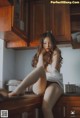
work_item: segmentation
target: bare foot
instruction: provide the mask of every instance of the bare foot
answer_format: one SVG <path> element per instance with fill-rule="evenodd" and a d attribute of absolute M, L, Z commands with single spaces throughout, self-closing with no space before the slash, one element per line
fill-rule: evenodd
<path fill-rule="evenodd" d="M 5 88 L 0 88 L 0 98 L 4 98 L 2 99 L 7 98 L 8 98 L 8 94 L 7 90 L 3 89 Z"/>
<path fill-rule="evenodd" d="M 14 92 L 10 92 L 12 93 L 8 93 L 8 97 L 11 98 L 9 97 L 19 96 Z"/>

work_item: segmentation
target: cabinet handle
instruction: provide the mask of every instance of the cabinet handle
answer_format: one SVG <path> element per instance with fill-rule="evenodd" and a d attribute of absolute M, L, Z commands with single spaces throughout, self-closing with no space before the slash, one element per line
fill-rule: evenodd
<path fill-rule="evenodd" d="M 75 115 L 75 110 L 71 110 L 70 114 L 73 115 Z"/>
<path fill-rule="evenodd" d="M 65 114 L 65 105 L 63 108 L 63 117 L 67 116 Z"/>

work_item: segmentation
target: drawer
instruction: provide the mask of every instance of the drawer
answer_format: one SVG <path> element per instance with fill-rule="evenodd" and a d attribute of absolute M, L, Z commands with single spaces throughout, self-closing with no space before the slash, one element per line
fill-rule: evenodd
<path fill-rule="evenodd" d="M 65 107 L 65 117 L 64 118 L 80 118 L 80 106 L 69 106 Z M 67 116 L 68 117 L 66 117 L 66 116 Z"/>

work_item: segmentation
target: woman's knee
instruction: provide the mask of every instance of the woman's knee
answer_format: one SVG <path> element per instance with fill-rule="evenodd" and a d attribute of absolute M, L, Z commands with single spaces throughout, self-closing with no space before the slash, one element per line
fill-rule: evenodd
<path fill-rule="evenodd" d="M 38 90 L 33 89 L 33 92 L 37 95 L 43 95 L 44 93 L 44 91 Z"/>
<path fill-rule="evenodd" d="M 39 83 L 36 83 L 34 84 L 32 89 L 35 94 L 38 95 L 43 95 L 45 91 L 45 87 L 44 89 L 45 83 L 44 86 L 39 85 Z"/>
<path fill-rule="evenodd" d="M 40 70 L 44 70 L 44 67 L 42 66 L 36 67 Z"/>
<path fill-rule="evenodd" d="M 45 70 L 43 66 L 39 66 L 41 67 L 37 67 L 38 71 L 42 73 L 40 74 L 44 74 L 45 72 Z"/>

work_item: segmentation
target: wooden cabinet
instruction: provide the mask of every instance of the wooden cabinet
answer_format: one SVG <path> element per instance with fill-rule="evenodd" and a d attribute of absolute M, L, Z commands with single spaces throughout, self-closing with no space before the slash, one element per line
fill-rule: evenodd
<path fill-rule="evenodd" d="M 80 118 L 80 96 L 76 95 L 78 96 L 74 95 L 63 95 L 60 100 L 59 100 L 55 106 L 54 111 L 53 109 L 54 115 L 54 117 L 57 118 L 72 118 L 72 117 L 76 118 Z"/>
<path fill-rule="evenodd" d="M 8 0 L 3 0 L 5 1 L 1 0 L 0 1 L 0 32 L 9 31 L 11 30 L 12 20 L 12 8 Z"/>
<path fill-rule="evenodd" d="M 57 44 L 65 44 L 72 43 L 73 48 L 80 48 L 80 5 L 59 4 L 51 4 L 49 0 L 37 0 L 33 1 L 35 0 L 30 0 L 30 20 L 29 35 L 30 47 L 33 46 L 38 46 L 39 44 L 39 38 L 40 34 L 41 34 L 47 31 L 52 31 L 54 35 L 57 42 Z M 73 40 L 72 37 L 72 33 L 75 33 L 78 32 L 78 34 L 77 38 Z"/>
<path fill-rule="evenodd" d="M 6 42 L 6 47 L 9 48 L 24 48 L 28 46 L 28 33 L 29 35 L 28 30 L 28 12 L 29 14 L 28 7 L 28 0 L 12 0 L 14 1 L 8 0 L 10 1 L 6 0 L 7 2 L 11 2 L 11 4 L 9 3 L 10 4 L 5 6 L 4 3 L 8 4 L 6 2 L 2 1 L 0 1 L 0 7 L 1 5 L 0 10 L 0 38 L 5 40 Z"/>
<path fill-rule="evenodd" d="M 9 5 L 3 7 L 2 5 L 0 8 L 0 32 L 3 31 L 7 31 L 11 30 L 11 6 Z"/>
<path fill-rule="evenodd" d="M 64 118 L 69 118 L 73 117 L 76 118 L 80 118 L 80 96 L 66 96 L 68 97 L 64 97 L 64 103 L 63 101 L 64 109 Z"/>
<path fill-rule="evenodd" d="M 29 22 L 28 24 L 29 19 L 29 15 L 28 6 L 29 8 L 28 4 L 28 0 L 13 0 L 12 5 L 12 26 L 11 31 L 6 33 L 6 37 L 8 38 L 7 44 L 7 48 L 26 48 L 29 44 L 29 35 L 28 37 L 29 31 L 28 33 L 29 29 L 28 31 L 29 27 Z M 13 40 L 8 40 L 11 38 Z"/>
<path fill-rule="evenodd" d="M 21 37 L 26 41 L 28 42 L 27 37 L 28 39 L 28 33 L 29 35 L 28 29 L 29 25 L 28 27 L 28 16 L 29 18 L 28 14 L 29 16 L 28 5 L 28 0 L 14 0 L 13 3 L 13 22 L 12 29 L 15 33 Z"/>
<path fill-rule="evenodd" d="M 30 2 L 30 46 L 38 46 L 39 44 L 39 38 L 40 34 L 41 34 L 49 30 L 50 30 L 49 26 L 50 28 L 49 23 L 49 1 L 47 0 L 34 0 L 36 1 L 32 0 Z"/>
<path fill-rule="evenodd" d="M 72 42 L 73 48 L 80 48 L 80 5 L 78 4 L 76 5 L 70 5 L 70 16 L 71 30 Z"/>
<path fill-rule="evenodd" d="M 9 3 L 8 2 L 6 7 L 3 7 L 2 0 L 1 0 L 0 5 L 0 38 L 4 38 L 5 39 L 7 43 L 7 47 L 13 47 L 20 46 L 27 47 L 27 46 L 31 47 L 35 47 L 39 45 L 39 35 L 47 31 L 52 31 L 58 44 L 68 43 L 72 43 L 73 48 L 80 48 L 80 5 L 58 4 L 52 4 L 51 5 L 50 0 L 13 0 L 12 5 L 11 7 Z M 72 38 L 72 34 L 79 32 L 77 33 L 79 33 L 76 39 L 74 39 Z M 3 34 L 3 31 L 7 31 L 5 32 Z M 12 1 L 10 0 L 9 0 L 7 1 Z"/>
<path fill-rule="evenodd" d="M 34 3 L 34 1 L 30 3 L 30 11 L 31 9 L 30 14 L 30 41 L 31 39 L 30 44 L 30 46 L 37 46 L 39 43 L 39 38 L 37 37 L 41 36 L 39 35 L 47 31 L 52 31 L 54 35 L 57 42 L 58 43 L 70 43 L 71 41 L 70 26 L 70 16 L 69 5 L 56 5 L 50 4 L 50 1 L 48 0 L 43 0 L 45 1 L 40 0 L 36 0 Z"/>
<path fill-rule="evenodd" d="M 49 0 L 18 0 L 14 0 L 13 15 L 13 23 L 12 30 L 16 33 L 27 42 L 28 46 L 33 47 L 38 46 L 39 44 L 39 38 L 40 34 L 41 34 L 47 31 L 52 31 L 58 44 L 68 43 L 72 43 L 73 48 L 80 48 L 80 34 L 78 35 L 76 40 L 72 40 L 72 33 L 76 32 L 80 32 L 80 5 L 58 4 L 51 4 Z"/>
<path fill-rule="evenodd" d="M 71 39 L 70 32 L 70 18 L 69 5 L 59 4 L 57 4 L 53 5 L 55 4 L 50 4 L 50 22 L 51 30 L 53 33 L 56 39 L 57 43 L 70 43 Z"/>

